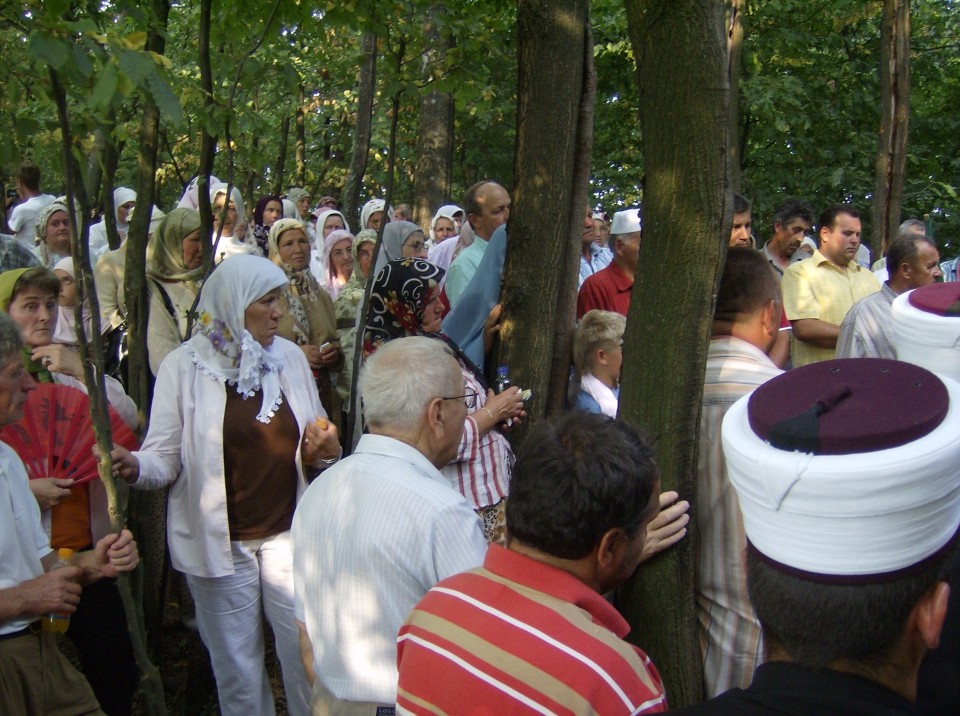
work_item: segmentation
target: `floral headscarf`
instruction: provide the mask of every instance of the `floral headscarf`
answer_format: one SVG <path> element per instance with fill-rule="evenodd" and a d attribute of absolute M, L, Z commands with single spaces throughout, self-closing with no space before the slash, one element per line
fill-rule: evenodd
<path fill-rule="evenodd" d="M 262 407 L 256 419 L 267 424 L 282 401 L 279 374 L 283 366 L 282 356 L 274 343 L 263 347 L 245 328 L 245 308 L 272 290 L 287 285 L 288 279 L 280 268 L 265 258 L 248 255 L 238 255 L 222 263 L 205 282 L 198 307 L 199 319 L 195 335 L 185 344 L 203 373 L 220 382 L 235 386 L 238 393 L 245 398 L 252 396 L 258 389 L 262 389 Z"/>
<path fill-rule="evenodd" d="M 310 256 L 303 270 L 295 270 L 283 261 L 279 253 L 279 243 L 281 235 L 290 230 L 300 230 L 307 236 L 306 228 L 300 220 L 283 218 L 276 221 L 270 231 L 268 238 L 269 258 L 283 270 L 289 280 L 283 291 L 287 300 L 293 320 L 293 330 L 297 337 L 297 343 L 303 345 L 309 343 L 309 319 L 302 301 L 310 299 L 320 288 L 310 271 Z"/>
<path fill-rule="evenodd" d="M 265 257 L 268 253 L 268 238 L 271 228 L 264 225 L 264 211 L 270 202 L 277 202 L 281 207 L 281 219 L 282 217 L 283 201 L 278 195 L 269 195 L 260 199 L 257 203 L 254 212 L 254 237 L 258 246 Z"/>
<path fill-rule="evenodd" d="M 151 278 L 164 281 L 196 282 L 203 277 L 203 266 L 190 270 L 184 262 L 182 244 L 184 238 L 200 228 L 200 214 L 195 210 L 177 207 L 163 218 L 151 239 L 152 251 L 147 262 L 146 273 Z"/>
<path fill-rule="evenodd" d="M 445 272 L 424 259 L 412 258 L 403 258 L 388 263 L 376 276 L 372 289 L 367 319 L 364 329 L 363 354 L 365 358 L 374 352 L 382 344 L 392 339 L 422 334 L 421 325 L 426 307 Z"/>

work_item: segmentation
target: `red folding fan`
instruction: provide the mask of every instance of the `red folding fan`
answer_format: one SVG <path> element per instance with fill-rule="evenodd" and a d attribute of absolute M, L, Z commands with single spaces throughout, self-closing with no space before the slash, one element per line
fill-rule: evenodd
<path fill-rule="evenodd" d="M 95 438 L 88 394 L 76 388 L 57 384 L 43 383 L 28 394 L 22 419 L 0 430 L 0 439 L 14 449 L 23 462 L 30 479 L 49 477 L 73 479 L 75 484 L 81 484 L 98 478 L 97 458 L 92 454 Z M 134 433 L 111 407 L 109 414 L 113 442 L 130 450 L 137 449 L 138 443 Z"/>

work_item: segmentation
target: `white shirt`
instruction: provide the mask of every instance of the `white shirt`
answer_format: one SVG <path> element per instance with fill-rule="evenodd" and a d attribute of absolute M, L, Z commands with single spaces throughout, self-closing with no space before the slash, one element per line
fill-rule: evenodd
<path fill-rule="evenodd" d="M 35 247 L 36 229 L 36 221 L 39 214 L 43 209 L 54 201 L 55 197 L 47 193 L 30 198 L 14 207 L 8 216 L 8 226 L 20 243 L 31 250 Z"/>
<path fill-rule="evenodd" d="M 38 505 L 29 488 L 27 475 L 21 461 L 12 448 L 0 442 L 0 556 L 0 589 L 7 589 L 44 574 L 41 559 L 50 552 L 49 540 L 41 527 Z M 23 629 L 36 619 L 35 617 L 21 617 L 0 623 L 0 635 L 16 632 Z"/>
<path fill-rule="evenodd" d="M 226 390 L 236 390 L 235 386 L 225 385 L 202 371 L 185 345 L 174 350 L 163 360 L 157 377 L 149 431 L 140 451 L 133 453 L 140 460 L 140 476 L 134 487 L 138 489 L 158 489 L 170 485 L 167 510 L 167 536 L 173 566 L 182 572 L 201 577 L 217 577 L 234 573 L 228 522 L 223 449 L 223 422 L 226 403 Z M 284 353 L 284 368 L 280 374 L 281 389 L 293 412 L 302 435 L 307 423 L 326 414 L 322 408 L 306 358 L 295 344 L 277 337 L 273 345 Z M 298 499 L 305 487 L 300 451 L 295 455 L 298 474 Z"/>
<path fill-rule="evenodd" d="M 417 449 L 390 437 L 368 434 L 361 437 L 355 451 L 312 483 L 298 506 L 291 531 L 297 618 L 306 625 L 313 648 L 315 673 L 337 699 L 392 704 L 396 702 L 398 677 L 396 638 L 403 621 L 415 605 L 439 580 L 481 565 L 487 548 L 479 519 L 462 496 L 451 488 L 440 472 Z"/>

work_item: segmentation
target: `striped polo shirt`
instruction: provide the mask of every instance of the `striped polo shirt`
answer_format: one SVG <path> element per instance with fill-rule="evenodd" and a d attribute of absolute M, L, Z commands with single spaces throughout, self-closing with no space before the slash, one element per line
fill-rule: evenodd
<path fill-rule="evenodd" d="M 622 639 L 630 629 L 622 617 L 602 596 L 567 572 L 496 545 L 490 545 L 483 567 L 447 579 L 434 586 L 409 615 L 398 636 L 398 663 L 399 667 L 398 714 L 641 714 L 667 711 L 661 678 L 647 655 Z"/>

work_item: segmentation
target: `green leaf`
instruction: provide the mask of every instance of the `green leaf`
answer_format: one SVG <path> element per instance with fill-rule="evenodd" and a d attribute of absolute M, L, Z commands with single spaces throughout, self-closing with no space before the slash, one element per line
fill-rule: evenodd
<path fill-rule="evenodd" d="M 128 50 L 119 53 L 118 58 L 119 67 L 122 73 L 127 76 L 134 85 L 143 86 L 150 76 L 156 73 L 155 63 L 150 55 Z"/>
<path fill-rule="evenodd" d="M 148 76 L 147 81 L 152 96 L 160 112 L 161 116 L 176 127 L 182 126 L 184 120 L 182 108 L 177 98 L 163 79 L 156 72 Z"/>
<path fill-rule="evenodd" d="M 117 93 L 119 74 L 116 66 L 112 61 L 104 66 L 103 70 L 100 72 L 89 99 L 89 105 L 95 111 L 101 113 L 106 113 Z"/>
<path fill-rule="evenodd" d="M 31 56 L 49 65 L 56 70 L 61 69 L 69 59 L 70 49 L 68 43 L 60 39 L 36 31 L 29 36 L 28 45 Z"/>

